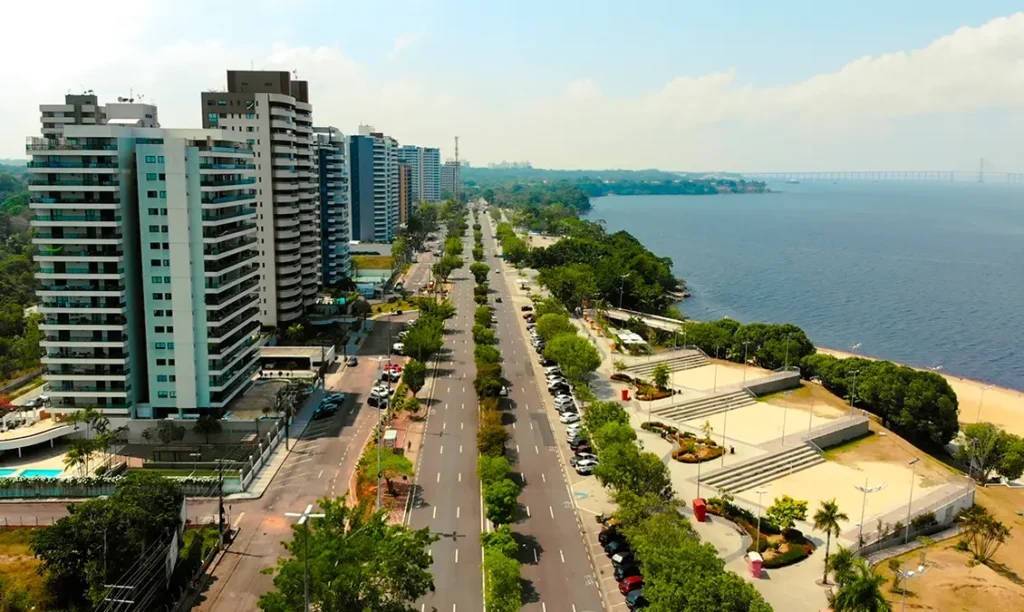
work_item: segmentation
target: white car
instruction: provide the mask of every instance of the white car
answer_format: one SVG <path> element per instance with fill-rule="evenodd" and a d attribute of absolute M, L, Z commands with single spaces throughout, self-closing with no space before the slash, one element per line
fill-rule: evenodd
<path fill-rule="evenodd" d="M 554 402 L 556 406 L 561 405 L 571 405 L 575 403 L 573 397 L 569 395 L 559 395 L 554 398 Z"/>
<path fill-rule="evenodd" d="M 400 354 L 402 354 L 404 350 L 404 344 L 400 342 L 398 342 L 393 344 L 392 348 L 393 352 Z"/>
<path fill-rule="evenodd" d="M 589 459 L 577 462 L 575 468 L 577 473 L 581 475 L 588 475 L 592 473 L 594 467 L 599 465 L 598 461 Z"/>
<path fill-rule="evenodd" d="M 498 394 L 502 397 L 508 397 L 510 392 L 510 388 L 507 386 L 502 386 Z"/>
<path fill-rule="evenodd" d="M 561 370 L 559 366 L 550 366 L 544 368 L 545 373 L 546 375 L 557 374 L 561 374 Z"/>
<path fill-rule="evenodd" d="M 580 418 L 578 413 L 566 412 L 561 414 L 559 418 L 560 422 L 566 424 L 575 423 L 579 422 Z"/>

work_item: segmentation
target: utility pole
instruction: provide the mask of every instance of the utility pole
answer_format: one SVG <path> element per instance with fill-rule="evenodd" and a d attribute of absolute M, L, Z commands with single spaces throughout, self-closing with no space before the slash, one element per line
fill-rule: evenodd
<path fill-rule="evenodd" d="M 304 533 L 304 601 L 305 605 L 304 608 L 305 612 L 309 612 L 310 608 L 309 604 L 308 573 L 308 547 L 309 529 L 307 526 Z M 325 514 L 321 513 L 315 514 L 311 512 L 314 507 L 310 503 L 302 513 L 285 512 L 285 517 L 299 517 L 298 525 L 304 526 L 309 518 L 324 518 Z"/>

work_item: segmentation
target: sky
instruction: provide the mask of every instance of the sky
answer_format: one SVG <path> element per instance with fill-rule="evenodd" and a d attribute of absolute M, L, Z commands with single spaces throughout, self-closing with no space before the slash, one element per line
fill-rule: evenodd
<path fill-rule="evenodd" d="M 202 91 L 225 88 L 227 69 L 293 70 L 308 82 L 315 123 L 353 132 L 367 123 L 407 144 L 441 147 L 443 158 L 452 157 L 454 136 L 460 136 L 460 157 L 477 166 L 499 161 L 530 161 L 535 167 L 704 171 L 973 170 L 981 157 L 991 171 L 1024 171 L 1024 14 L 1019 1 L 897 0 L 844 3 L 791 0 L 755 2 L 521 0 L 516 2 L 252 0 L 242 3 L 217 0 L 105 0 L 99 4 L 52 0 L 5 5 L 0 59 L 0 157 L 24 157 L 24 138 L 39 135 L 39 103 L 61 103 L 64 94 L 93 89 L 103 102 L 133 93 L 158 106 L 162 127 L 200 127 Z"/>

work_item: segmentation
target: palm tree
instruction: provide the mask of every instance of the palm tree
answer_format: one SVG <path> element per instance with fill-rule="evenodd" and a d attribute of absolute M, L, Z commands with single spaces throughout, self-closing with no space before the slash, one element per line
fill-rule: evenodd
<path fill-rule="evenodd" d="M 839 522 L 848 520 L 848 516 L 839 509 L 834 497 L 831 501 L 822 501 L 819 508 L 813 517 L 813 523 L 815 529 L 826 533 L 826 548 L 824 561 L 823 584 L 827 584 L 828 580 L 830 541 L 833 535 L 838 537 L 841 532 Z"/>
<path fill-rule="evenodd" d="M 87 473 L 90 457 L 95 448 L 95 444 L 91 439 L 80 439 L 71 440 L 64 458 L 64 463 L 66 468 L 77 467 L 81 470 L 83 465 Z"/>
<path fill-rule="evenodd" d="M 833 575 L 835 582 L 841 586 L 847 584 L 853 576 L 854 552 L 848 548 L 840 546 L 836 552 L 832 555 L 827 564 L 827 568 Z"/>
<path fill-rule="evenodd" d="M 830 605 L 833 612 L 891 612 L 892 608 L 882 593 L 882 586 L 889 580 L 881 575 L 874 574 L 871 568 L 863 558 L 857 558 L 853 565 L 853 570 L 848 583 L 843 585 L 831 598 Z"/>

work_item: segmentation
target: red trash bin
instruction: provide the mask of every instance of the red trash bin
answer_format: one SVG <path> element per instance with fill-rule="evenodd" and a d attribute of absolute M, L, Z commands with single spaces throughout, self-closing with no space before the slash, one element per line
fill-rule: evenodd
<path fill-rule="evenodd" d="M 629 392 L 628 388 L 625 388 L 621 390 L 621 397 L 622 401 L 628 401 L 629 399 Z"/>
<path fill-rule="evenodd" d="M 699 522 L 704 522 L 706 517 L 706 503 L 705 499 L 701 498 L 697 498 L 692 501 L 692 506 L 694 511 L 695 519 Z"/>

